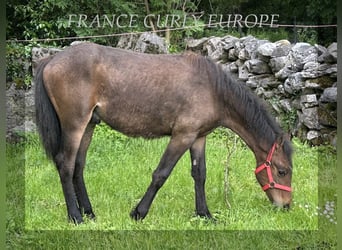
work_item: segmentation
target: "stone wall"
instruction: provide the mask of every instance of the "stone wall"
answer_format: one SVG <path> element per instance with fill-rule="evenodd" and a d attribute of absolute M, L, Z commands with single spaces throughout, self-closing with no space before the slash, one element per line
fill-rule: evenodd
<path fill-rule="evenodd" d="M 222 65 L 223 69 L 233 74 L 257 94 L 268 102 L 274 113 L 281 123 L 288 127 L 292 134 L 310 142 L 315 145 L 329 143 L 335 145 L 336 141 L 337 115 L 336 105 L 337 97 L 337 64 L 337 44 L 335 43 L 326 48 L 318 45 L 312 46 L 306 43 L 290 44 L 286 39 L 274 43 L 264 40 L 259 40 L 251 36 L 240 38 L 227 36 L 222 38 L 218 37 L 203 38 L 198 40 L 187 40 L 187 49 L 209 57 Z M 34 98 L 33 87 L 28 90 L 17 90 L 14 83 L 6 92 L 7 102 L 7 137 L 11 138 L 18 133 L 35 130 L 34 113 Z M 151 33 L 145 33 L 140 36 L 123 36 L 116 47 L 147 53 L 167 53 L 167 47 L 163 39 Z M 62 49 L 50 48 L 32 48 L 32 70 L 34 76 L 37 62 L 42 58 L 59 52 Z M 79 43 L 74 41 L 71 45 Z"/>
<path fill-rule="evenodd" d="M 222 65 L 223 69 L 236 76 L 241 82 L 249 87 L 259 96 L 268 102 L 272 108 L 275 115 L 284 127 L 288 128 L 292 134 L 315 145 L 326 143 L 336 145 L 337 133 L 337 44 L 333 43 L 328 48 L 318 45 L 313 46 L 307 43 L 290 44 L 288 40 L 281 40 L 273 43 L 266 40 L 259 40 L 251 36 L 240 38 L 226 36 L 224 37 L 213 37 L 187 41 L 187 49 L 208 57 Z"/>

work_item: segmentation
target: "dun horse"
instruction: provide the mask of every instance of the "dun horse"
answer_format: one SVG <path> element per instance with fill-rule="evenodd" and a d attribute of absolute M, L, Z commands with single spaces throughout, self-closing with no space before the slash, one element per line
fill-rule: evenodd
<path fill-rule="evenodd" d="M 233 79 L 218 66 L 207 58 L 187 53 L 180 55 L 153 55 L 136 53 L 88 43 L 84 43 L 70 48 L 42 61 L 37 71 L 35 96 L 36 108 L 36 120 L 43 145 L 47 154 L 54 162 L 58 170 L 66 203 L 69 218 L 76 223 L 84 222 L 82 216 L 95 217 L 86 189 L 83 177 L 86 155 L 96 125 L 102 120 L 112 128 L 132 137 L 156 138 L 170 135 L 170 141 L 156 169 L 153 173 L 151 182 L 144 196 L 130 214 L 133 219 L 138 220 L 145 217 L 157 192 L 163 185 L 181 156 L 189 149 L 191 155 L 192 175 L 194 180 L 196 213 L 200 216 L 211 217 L 206 201 L 205 190 L 206 171 L 205 154 L 206 136 L 217 127 L 221 126 L 229 128 L 238 134 L 255 154 L 257 167 L 255 171 L 256 177 L 271 202 L 280 207 L 289 208 L 291 201 L 291 179 L 292 173 L 291 144 L 280 128 L 255 95 Z"/>

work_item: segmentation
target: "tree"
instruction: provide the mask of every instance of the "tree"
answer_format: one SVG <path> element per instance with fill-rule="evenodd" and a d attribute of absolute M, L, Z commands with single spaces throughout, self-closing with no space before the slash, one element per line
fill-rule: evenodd
<path fill-rule="evenodd" d="M 141 16 L 152 14 L 148 19 L 152 30 L 170 28 L 170 23 L 165 18 L 168 14 L 182 16 L 191 13 L 206 13 L 200 20 L 207 21 L 209 14 L 241 14 L 245 16 L 249 14 L 280 14 L 279 22 L 283 24 L 294 24 L 295 19 L 297 24 L 336 24 L 337 17 L 336 12 L 337 0 L 276 0 L 272 1 L 266 0 L 197 0 L 193 1 L 185 0 L 107 0 L 103 1 L 83 0 L 78 1 L 60 0 L 14 0 L 6 2 L 7 18 L 7 39 L 25 39 L 52 38 L 74 36 L 86 36 L 119 33 L 137 31 L 150 31 L 141 21 L 134 28 L 124 27 L 94 27 L 96 28 L 70 26 L 68 22 L 70 14 L 84 14 L 90 19 L 96 15 L 113 14 L 135 14 Z M 336 28 L 324 28 L 313 29 L 298 29 L 302 39 L 324 44 L 325 45 L 336 40 Z M 207 28 L 203 34 L 203 28 L 196 27 L 191 29 L 166 32 L 165 36 L 170 38 L 171 43 L 180 43 L 186 36 L 199 36 L 215 34 L 218 30 Z M 107 44 L 114 44 L 117 38 L 110 38 L 102 39 L 98 38 L 92 41 Z M 273 34 L 275 30 L 261 29 L 264 34 L 264 38 Z M 291 38 L 294 28 L 287 28 L 288 37 L 282 38 Z M 65 45 L 71 41 L 61 41 L 54 44 L 59 45 Z M 187 21 L 186 26 L 194 26 L 195 22 Z M 245 33 L 252 30 L 245 29 Z M 221 29 L 221 32 L 228 32 Z M 161 18 L 157 19 L 159 14 Z"/>

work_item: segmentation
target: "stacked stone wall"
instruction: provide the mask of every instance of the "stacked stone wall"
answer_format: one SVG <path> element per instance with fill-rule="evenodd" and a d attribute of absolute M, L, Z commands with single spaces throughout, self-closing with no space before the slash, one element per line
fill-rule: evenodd
<path fill-rule="evenodd" d="M 336 145 L 337 133 L 337 46 L 336 42 L 326 48 L 322 46 L 303 43 L 292 44 L 286 40 L 272 42 L 257 39 L 251 36 L 240 38 L 226 36 L 224 37 L 212 37 L 186 41 L 187 49 L 208 57 L 222 65 L 223 69 L 232 74 L 255 92 L 259 96 L 267 101 L 273 112 L 283 127 L 294 135 L 314 145 L 325 144 Z M 7 137 L 9 138 L 18 133 L 35 130 L 34 107 L 34 92 L 32 87 L 27 90 L 17 89 L 14 83 L 7 91 Z M 145 53 L 167 53 L 167 47 L 163 39 L 151 33 L 147 33 L 140 36 L 123 36 L 116 47 L 128 49 Z M 37 62 L 42 58 L 57 53 L 63 49 L 57 48 L 32 48 L 32 72 L 34 77 Z M 75 41 L 72 45 L 79 43 Z"/>
<path fill-rule="evenodd" d="M 286 40 L 282 40 L 275 42 L 257 39 L 251 36 L 240 38 L 227 36 L 223 37 L 211 37 L 187 41 L 187 49 L 208 57 L 222 65 L 223 69 L 227 71 L 249 87 L 259 96 L 268 102 L 280 123 L 294 135 L 314 145 L 329 144 L 336 145 L 337 136 L 336 132 L 337 128 L 337 44 L 334 43 L 327 47 L 305 43 L 292 44 Z"/>

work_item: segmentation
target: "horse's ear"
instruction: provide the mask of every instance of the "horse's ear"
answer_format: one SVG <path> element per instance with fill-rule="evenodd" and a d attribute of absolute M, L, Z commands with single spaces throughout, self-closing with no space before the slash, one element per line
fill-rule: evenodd
<path fill-rule="evenodd" d="M 277 144 L 281 147 L 283 147 L 284 142 L 287 141 L 292 141 L 293 136 L 292 135 L 289 131 L 288 133 L 285 133 L 278 137 L 277 142 Z"/>
<path fill-rule="evenodd" d="M 292 141 L 293 137 L 293 135 L 289 130 L 286 134 L 285 132 L 282 137 L 283 137 L 283 142 L 286 141 Z"/>

